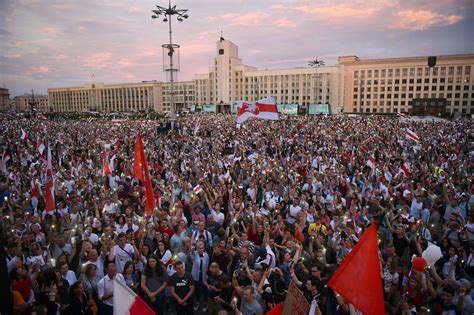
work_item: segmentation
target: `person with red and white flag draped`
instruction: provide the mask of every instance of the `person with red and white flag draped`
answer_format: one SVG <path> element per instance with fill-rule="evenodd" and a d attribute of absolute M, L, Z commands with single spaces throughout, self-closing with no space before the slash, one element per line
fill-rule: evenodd
<path fill-rule="evenodd" d="M 105 191 L 107 188 L 108 177 L 111 173 L 108 161 L 107 160 L 107 152 L 105 146 L 102 155 L 103 165 L 104 183 L 103 185 Z"/>
<path fill-rule="evenodd" d="M 197 136 L 198 133 L 200 128 L 201 123 L 201 119 L 200 118 L 197 122 L 193 131 L 193 136 Z"/>
<path fill-rule="evenodd" d="M 46 173 L 47 179 L 47 180 L 45 188 L 45 212 L 51 212 L 55 210 L 56 208 L 54 190 L 54 180 L 52 166 L 52 158 L 51 149 L 49 145 L 48 146 L 47 167 Z"/>
<path fill-rule="evenodd" d="M 134 160 L 133 169 L 133 173 L 134 177 L 138 179 L 145 187 L 145 195 L 146 201 L 145 205 L 146 209 L 146 214 L 151 215 L 155 206 L 155 202 L 153 188 L 152 184 L 151 179 L 147 165 L 146 157 L 144 151 L 141 135 L 139 134 L 137 137 Z"/>
<path fill-rule="evenodd" d="M 419 137 L 416 133 L 411 130 L 407 128 L 405 131 L 406 138 L 410 139 L 418 143 L 420 142 L 420 138 Z"/>
<path fill-rule="evenodd" d="M 237 123 L 240 124 L 244 122 L 250 118 L 255 118 L 269 120 L 279 120 L 278 110 L 275 97 L 268 97 L 263 99 L 262 99 L 255 102 L 237 101 Z"/>
<path fill-rule="evenodd" d="M 371 154 L 369 157 L 369 158 L 366 164 L 368 166 L 372 169 L 372 172 L 375 168 L 375 158 L 374 154 Z"/>

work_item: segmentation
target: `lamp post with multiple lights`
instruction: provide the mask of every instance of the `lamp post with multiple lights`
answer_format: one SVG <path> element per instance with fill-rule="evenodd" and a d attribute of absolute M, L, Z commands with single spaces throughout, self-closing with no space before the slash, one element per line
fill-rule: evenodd
<path fill-rule="evenodd" d="M 162 45 L 162 47 L 168 50 L 169 62 L 169 68 L 164 70 L 170 73 L 170 112 L 175 113 L 174 91 L 174 87 L 175 73 L 179 70 L 175 68 L 173 62 L 173 57 L 175 50 L 181 46 L 172 43 L 172 25 L 171 21 L 173 16 L 177 16 L 177 21 L 181 22 L 188 18 L 187 13 L 188 9 L 177 9 L 176 5 L 172 6 L 170 0 L 168 8 L 156 5 L 157 9 L 151 11 L 154 13 L 151 18 L 156 19 L 163 15 L 163 22 L 169 22 L 169 44 Z"/>

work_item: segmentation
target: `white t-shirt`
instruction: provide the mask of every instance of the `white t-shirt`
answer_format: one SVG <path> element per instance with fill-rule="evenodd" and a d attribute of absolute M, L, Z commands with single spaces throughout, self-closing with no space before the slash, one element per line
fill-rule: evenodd
<path fill-rule="evenodd" d="M 290 216 L 294 218 L 295 219 L 299 218 L 298 217 L 299 212 L 301 211 L 301 207 L 299 205 L 295 206 L 293 205 L 294 204 L 290 205 Z"/>
<path fill-rule="evenodd" d="M 215 222 L 216 222 L 222 225 L 223 222 L 225 218 L 225 215 L 221 212 L 218 213 L 213 209 L 211 212 Z"/>
<path fill-rule="evenodd" d="M 130 261 L 133 260 L 133 256 L 134 250 L 132 245 L 127 243 L 123 249 L 118 246 L 120 245 L 115 245 L 113 249 L 113 253 L 115 257 L 115 263 L 117 268 L 117 272 L 119 273 L 123 273 L 123 269 L 125 265 L 126 262 L 130 260 Z"/>

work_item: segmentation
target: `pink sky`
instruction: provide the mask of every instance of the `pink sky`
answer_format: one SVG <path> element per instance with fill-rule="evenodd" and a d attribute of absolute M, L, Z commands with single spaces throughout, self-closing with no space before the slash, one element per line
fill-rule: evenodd
<path fill-rule="evenodd" d="M 335 64 L 338 56 L 355 54 L 363 58 L 469 53 L 474 51 L 471 33 L 473 26 L 473 3 L 466 0 L 444 0 L 438 1 L 416 0 L 351 0 L 293 1 L 283 0 L 183 0 L 172 2 L 180 8 L 189 8 L 189 19 L 182 23 L 173 20 L 175 42 L 181 45 L 180 57 L 181 65 L 180 80 L 192 80 L 193 74 L 206 72 L 215 55 L 215 45 L 222 29 L 224 37 L 238 45 L 240 56 L 245 64 L 262 68 L 279 68 L 306 67 L 309 59 L 316 57 L 325 60 L 327 65 Z M 168 40 L 167 24 L 150 18 L 155 4 L 166 5 L 166 1 L 132 0 L 62 0 L 0 0 L 0 84 L 9 88 L 12 95 L 22 94 L 33 89 L 40 93 L 46 93 L 48 87 L 75 86 L 91 82 L 91 75 L 95 74 L 94 81 L 108 83 L 164 80 L 162 46 Z"/>

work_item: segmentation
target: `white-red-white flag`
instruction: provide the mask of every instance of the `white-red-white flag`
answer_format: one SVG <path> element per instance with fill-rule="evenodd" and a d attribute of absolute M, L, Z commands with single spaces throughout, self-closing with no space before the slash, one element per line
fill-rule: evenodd
<path fill-rule="evenodd" d="M 26 132 L 22 129 L 21 128 L 21 132 L 20 139 L 23 141 L 27 141 L 27 136 Z"/>
<path fill-rule="evenodd" d="M 140 298 L 137 294 L 116 278 L 114 278 L 113 315 L 155 315 L 154 311 L 148 306 L 144 300 Z"/>
<path fill-rule="evenodd" d="M 399 112 L 401 113 L 397 113 L 397 117 L 398 115 L 400 119 L 401 118 L 408 119 L 412 117 L 408 114 L 403 113 Z"/>
<path fill-rule="evenodd" d="M 404 174 L 407 178 L 408 177 L 411 175 L 410 168 L 410 164 L 409 162 L 405 162 L 401 167 L 401 172 L 402 170 Z"/>
<path fill-rule="evenodd" d="M 374 154 L 371 154 L 366 164 L 368 166 L 373 170 L 375 167 L 375 158 Z"/>
<path fill-rule="evenodd" d="M 37 140 L 37 149 L 41 156 L 43 156 L 44 150 L 45 150 L 45 146 L 41 139 L 39 137 Z"/>
<path fill-rule="evenodd" d="M 407 138 L 410 139 L 411 139 L 418 143 L 419 141 L 420 143 L 420 139 L 416 133 L 411 130 L 407 128 L 405 132 Z"/>
<path fill-rule="evenodd" d="M 240 124 L 244 122 L 250 118 L 255 118 L 269 120 L 278 120 L 279 118 L 277 106 L 275 97 L 268 97 L 255 102 L 237 101 L 237 123 Z"/>
<path fill-rule="evenodd" d="M 102 154 L 103 164 L 103 172 L 105 176 L 109 176 L 111 173 L 109 164 L 107 160 L 107 152 L 105 146 Z"/>
<path fill-rule="evenodd" d="M 52 158 L 51 149 L 49 145 L 48 146 L 47 168 L 46 172 L 47 178 L 47 180 L 45 188 L 45 210 L 47 211 L 51 211 L 55 210 L 56 206 L 55 204 L 54 189 L 54 181 L 52 167 Z"/>
<path fill-rule="evenodd" d="M 203 188 L 198 184 L 193 188 L 193 192 L 196 194 L 198 194 L 203 191 Z"/>

